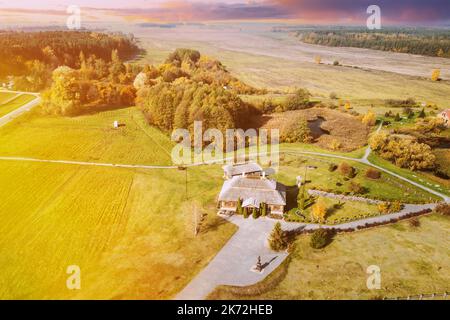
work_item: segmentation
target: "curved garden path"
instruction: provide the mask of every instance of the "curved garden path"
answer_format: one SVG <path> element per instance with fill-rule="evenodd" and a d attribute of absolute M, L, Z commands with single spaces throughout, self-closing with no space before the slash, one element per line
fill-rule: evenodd
<path fill-rule="evenodd" d="M 306 231 L 321 228 L 339 228 L 344 229 L 361 227 L 368 223 L 377 223 L 387 222 L 395 218 L 402 218 L 412 212 L 417 212 L 428 209 L 434 209 L 437 204 L 426 204 L 422 205 L 405 205 L 403 210 L 397 213 L 374 217 L 331 226 L 315 224 L 288 222 L 266 218 L 255 219 L 251 218 L 245 219 L 239 215 L 228 216 L 220 215 L 226 220 L 238 226 L 238 230 L 204 269 L 174 298 L 178 300 L 204 300 L 218 285 L 249 286 L 262 280 L 282 263 L 289 255 L 285 252 L 275 252 L 268 248 L 267 240 L 274 226 L 279 221 L 282 225 L 283 230 L 289 231 L 301 229 Z M 258 256 L 261 256 L 262 265 L 266 264 L 263 273 L 256 273 L 250 270 L 256 263 Z"/>

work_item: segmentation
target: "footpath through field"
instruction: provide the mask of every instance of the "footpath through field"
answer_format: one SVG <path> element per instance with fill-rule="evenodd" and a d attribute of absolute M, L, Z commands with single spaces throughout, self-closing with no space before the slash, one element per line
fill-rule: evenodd
<path fill-rule="evenodd" d="M 5 125 L 10 122 L 24 113 L 29 111 L 40 103 L 41 101 L 40 95 L 38 93 L 34 93 L 15 91 L 0 91 L 0 93 L 12 93 L 16 94 L 16 95 L 13 100 L 17 98 L 19 96 L 23 94 L 35 96 L 35 99 L 14 110 L 11 112 L 1 117 L 0 118 L 0 127 L 4 126 Z"/>

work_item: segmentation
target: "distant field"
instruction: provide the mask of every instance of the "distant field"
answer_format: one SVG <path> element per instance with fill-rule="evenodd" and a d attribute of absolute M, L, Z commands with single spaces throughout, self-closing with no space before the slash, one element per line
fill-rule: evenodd
<path fill-rule="evenodd" d="M 321 250 L 312 249 L 309 245 L 310 236 L 302 236 L 296 241 L 291 262 L 285 265 L 286 275 L 278 281 L 271 280 L 272 274 L 258 286 L 267 288 L 268 292 L 258 295 L 241 295 L 229 293 L 225 290 L 220 288 L 210 295 L 210 299 L 260 299 L 264 300 L 279 299 L 379 299 L 383 297 L 391 297 L 448 292 L 450 260 L 448 238 L 450 230 L 450 221 L 447 217 L 435 215 L 420 218 L 421 227 L 416 228 L 410 227 L 408 221 L 389 226 L 348 234 L 338 235 L 329 246 Z M 368 276 L 366 270 L 371 265 L 378 265 L 381 271 L 381 290 L 368 290 L 366 284 Z M 284 274 L 281 270 L 278 274 Z"/>
<path fill-rule="evenodd" d="M 342 100 L 367 100 L 370 107 L 371 100 L 376 101 L 380 99 L 404 99 L 412 97 L 421 102 L 437 103 L 440 107 L 447 107 L 450 85 L 450 81 L 433 82 L 428 80 L 433 69 L 440 68 L 444 79 L 449 79 L 449 59 L 425 57 L 363 49 L 347 48 L 339 48 L 302 44 L 286 35 L 262 31 L 254 32 L 235 29 L 203 29 L 199 30 L 194 27 L 180 27 L 175 30 L 164 30 L 148 28 L 133 31 L 141 38 L 142 44 L 147 50 L 147 55 L 141 60 L 152 63 L 162 63 L 169 52 L 178 47 L 189 47 L 199 50 L 203 53 L 221 60 L 228 69 L 241 80 L 257 87 L 281 90 L 297 87 L 308 88 L 314 95 L 328 98 L 330 93 L 335 92 Z M 318 65 L 314 63 L 314 55 L 321 55 L 324 64 Z M 342 64 L 356 67 L 332 66 L 333 60 L 339 60 Z"/>
<path fill-rule="evenodd" d="M 1 117 L 13 111 L 27 103 L 30 102 L 36 98 L 35 96 L 23 94 L 8 103 L 3 105 L 1 101 L 2 97 L 4 102 L 9 101 L 7 100 L 15 96 L 17 94 L 4 93 L 0 93 L 0 117 Z M 6 98 L 1 96 L 6 95 Z"/>
<path fill-rule="evenodd" d="M 34 110 L 10 123 L 0 129 L 0 154 L 4 156 L 17 156 L 47 159 L 87 161 L 129 164 L 142 164 L 165 165 L 171 164 L 170 155 L 172 143 L 168 137 L 155 128 L 148 126 L 141 112 L 135 108 L 128 108 L 104 112 L 94 115 L 70 117 L 47 116 L 39 114 L 39 109 Z M 116 120 L 123 125 L 115 130 L 112 123 Z"/>

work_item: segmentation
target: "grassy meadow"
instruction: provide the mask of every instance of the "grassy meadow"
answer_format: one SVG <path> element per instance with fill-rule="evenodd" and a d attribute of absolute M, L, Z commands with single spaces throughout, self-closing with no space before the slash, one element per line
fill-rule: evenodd
<path fill-rule="evenodd" d="M 290 261 L 284 266 L 285 274 L 274 281 L 270 276 L 255 286 L 265 288 L 264 293 L 250 296 L 231 293 L 221 286 L 209 295 L 209 299 L 255 299 L 259 300 L 284 299 L 379 299 L 385 297 L 403 297 L 425 293 L 441 293 L 448 291 L 450 258 L 448 235 L 450 231 L 450 221 L 447 217 L 439 215 L 420 217 L 420 227 L 413 227 L 406 221 L 393 225 L 375 228 L 350 234 L 343 234 L 336 236 L 332 243 L 324 249 L 316 250 L 309 246 L 310 236 L 302 236 L 297 239 Z M 368 290 L 366 284 L 368 276 L 366 269 L 371 265 L 378 265 L 381 271 L 381 290 Z"/>
<path fill-rule="evenodd" d="M 63 117 L 40 114 L 40 110 L 36 109 L 8 124 L 0 129 L 0 155 L 5 156 L 16 156 L 58 160 L 69 160 L 99 162 L 133 164 L 171 165 L 170 153 L 172 148 L 172 143 L 168 137 L 157 129 L 148 126 L 141 112 L 135 108 L 125 108 L 116 110 L 102 112 L 95 115 L 87 115 L 76 117 Z M 113 129 L 113 123 L 116 119 L 122 125 L 117 129 Z"/>
<path fill-rule="evenodd" d="M 9 92 L 5 91 L 0 91 L 0 104 L 4 104 L 7 101 L 15 96 L 17 95 L 14 93 Z"/>
<path fill-rule="evenodd" d="M 5 104 L 2 104 L 16 95 L 17 94 L 5 93 L 0 93 L 0 117 L 4 116 L 20 107 L 29 102 L 30 102 L 35 99 L 35 96 L 24 94 L 19 96 L 13 100 Z M 6 94 L 6 99 L 5 97 Z"/>
<path fill-rule="evenodd" d="M 400 199 L 404 203 L 426 202 L 439 200 L 441 199 L 420 189 L 385 173 L 381 173 L 381 178 L 376 180 L 369 179 L 364 176 L 369 167 L 363 164 L 347 160 L 328 158 L 312 155 L 297 155 L 287 154 L 281 156 L 281 162 L 280 171 L 276 178 L 288 186 L 295 186 L 297 176 L 305 177 L 305 167 L 310 166 L 316 167 L 316 169 L 308 169 L 306 178 L 308 182 L 306 188 L 313 189 L 317 189 L 335 193 L 341 193 L 348 192 L 351 182 L 356 182 L 366 189 L 365 197 L 389 201 Z M 330 164 L 338 165 L 343 162 L 345 162 L 356 169 L 357 174 L 354 178 L 349 180 L 342 176 L 338 171 L 330 172 L 329 169 Z"/>
<path fill-rule="evenodd" d="M 141 61 L 155 64 L 162 63 L 169 53 L 178 47 L 194 48 L 205 54 L 220 60 L 232 73 L 245 83 L 260 88 L 266 88 L 270 90 L 291 90 L 295 88 L 307 88 L 317 98 L 327 99 L 332 92 L 336 93 L 337 97 L 344 101 L 350 101 L 356 109 L 364 110 L 373 104 L 378 105 L 380 100 L 391 99 L 404 99 L 412 97 L 421 102 L 436 104 L 441 108 L 448 107 L 448 97 L 450 93 L 450 81 L 433 82 L 427 78 L 379 70 L 352 67 L 351 60 L 344 66 L 336 66 L 326 63 L 318 65 L 314 61 L 314 55 L 309 60 L 301 59 L 295 59 L 295 55 L 277 56 L 270 55 L 266 50 L 254 50 L 248 47 L 246 51 L 233 48 L 226 48 L 220 42 L 220 38 L 212 39 L 208 42 L 190 40 L 191 35 L 187 35 L 184 39 L 175 38 L 164 41 L 158 41 L 143 39 L 142 45 L 146 48 L 148 53 Z M 278 48 L 283 48 L 284 42 L 277 42 Z M 239 42 L 239 37 L 235 36 L 234 41 Z M 251 44 L 241 43 L 245 48 Z M 387 65 L 385 59 L 379 62 Z M 378 52 L 377 54 L 385 55 L 387 54 Z"/>
<path fill-rule="evenodd" d="M 100 299 L 160 299 L 171 298 L 187 284 L 191 278 L 203 268 L 235 231 L 235 226 L 225 223 L 216 216 L 215 198 L 220 190 L 223 174 L 220 166 L 188 169 L 188 199 L 185 193 L 185 172 L 174 169 L 160 169 L 152 170 L 94 167 L 68 164 L 55 164 L 9 161 L 1 160 L 0 165 L 0 218 L 2 222 L 0 229 L 0 299 L 22 298 L 31 299 L 89 298 Z M 135 107 L 72 118 L 64 118 L 41 115 L 37 109 L 0 128 L 0 155 L 5 156 L 17 156 L 38 158 L 133 164 L 169 164 L 171 143 L 167 136 L 144 124 L 144 120 Z M 70 265 L 80 265 L 82 274 L 82 289 L 78 293 L 66 289 L 66 268 Z M 206 214 L 199 236 L 194 237 L 194 220 L 192 202 L 198 206 L 199 214 Z M 112 130 L 112 122 L 117 119 L 124 125 L 117 130 Z"/>

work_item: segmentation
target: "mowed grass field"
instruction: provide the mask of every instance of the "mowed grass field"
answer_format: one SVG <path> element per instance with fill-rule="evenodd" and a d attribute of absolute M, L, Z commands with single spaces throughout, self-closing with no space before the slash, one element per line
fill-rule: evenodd
<path fill-rule="evenodd" d="M 2 104 L 16 96 L 16 94 L 14 93 L 9 92 L 5 91 L 0 91 L 0 104 Z"/>
<path fill-rule="evenodd" d="M 86 298 L 99 299 L 165 299 L 173 297 L 200 271 L 228 240 L 235 231 L 235 227 L 216 217 L 215 199 L 221 187 L 223 172 L 219 165 L 188 169 L 188 199 L 185 192 L 186 172 L 175 169 L 158 169 L 152 170 L 86 166 L 2 160 L 0 164 L 0 235 L 0 299 Z M 41 115 L 37 109 L 0 128 L 0 155 L 38 158 L 133 164 L 170 164 L 171 143 L 167 136 L 149 126 L 135 107 L 72 118 L 66 118 Z M 81 269 L 81 291 L 70 291 L 66 287 L 68 265 L 78 265 Z M 191 203 L 196 203 L 200 214 L 206 214 L 199 236 L 194 237 L 194 219 Z M 114 119 L 124 124 L 117 130 L 112 129 Z"/>
<path fill-rule="evenodd" d="M 13 111 L 27 103 L 33 101 L 36 97 L 32 95 L 23 94 L 14 99 L 9 102 L 7 101 L 12 98 L 17 94 L 5 93 L 0 92 L 0 117 L 4 116 Z"/>
<path fill-rule="evenodd" d="M 450 220 L 446 216 L 432 215 L 420 218 L 421 226 L 417 228 L 411 227 L 407 221 L 393 225 L 375 228 L 350 234 L 339 234 L 328 247 L 320 250 L 312 249 L 309 244 L 310 236 L 300 236 L 295 244 L 290 263 L 286 266 L 286 275 L 277 281 L 273 281 L 270 276 L 258 285 L 267 292 L 259 295 L 245 295 L 233 294 L 220 288 L 210 295 L 210 299 L 260 299 L 264 300 L 281 299 L 377 299 L 384 297 L 404 297 L 411 295 L 448 292 L 450 280 L 449 272 L 450 264 L 450 245 L 448 237 L 450 230 Z M 365 270 L 372 265 L 379 265 L 381 273 L 381 290 L 369 290 L 366 285 L 368 275 Z"/>
<path fill-rule="evenodd" d="M 219 166 L 209 170 L 198 168 L 189 170 L 188 201 L 185 197 L 185 173 L 177 170 L 147 170 L 85 167 L 74 165 L 1 161 L 0 166 L 0 235 L 0 299 L 60 299 L 64 298 L 121 299 L 170 299 L 191 280 L 221 248 L 235 231 L 235 227 L 218 218 L 213 204 L 220 187 L 222 173 Z M 81 291 L 71 291 L 66 288 L 67 270 L 68 265 L 78 265 L 81 269 Z M 194 237 L 194 218 L 189 203 L 197 202 L 201 213 L 207 214 L 199 235 Z"/>
<path fill-rule="evenodd" d="M 75 117 L 64 117 L 45 115 L 40 114 L 39 107 L 29 113 L 22 116 L 0 129 L 0 156 L 16 156 L 58 160 L 68 160 L 130 164 L 171 165 L 170 153 L 173 145 L 169 138 L 158 130 L 148 126 L 141 112 L 133 107 L 103 112 L 98 114 Z M 117 129 L 113 129 L 113 123 L 117 120 L 122 125 Z"/>

